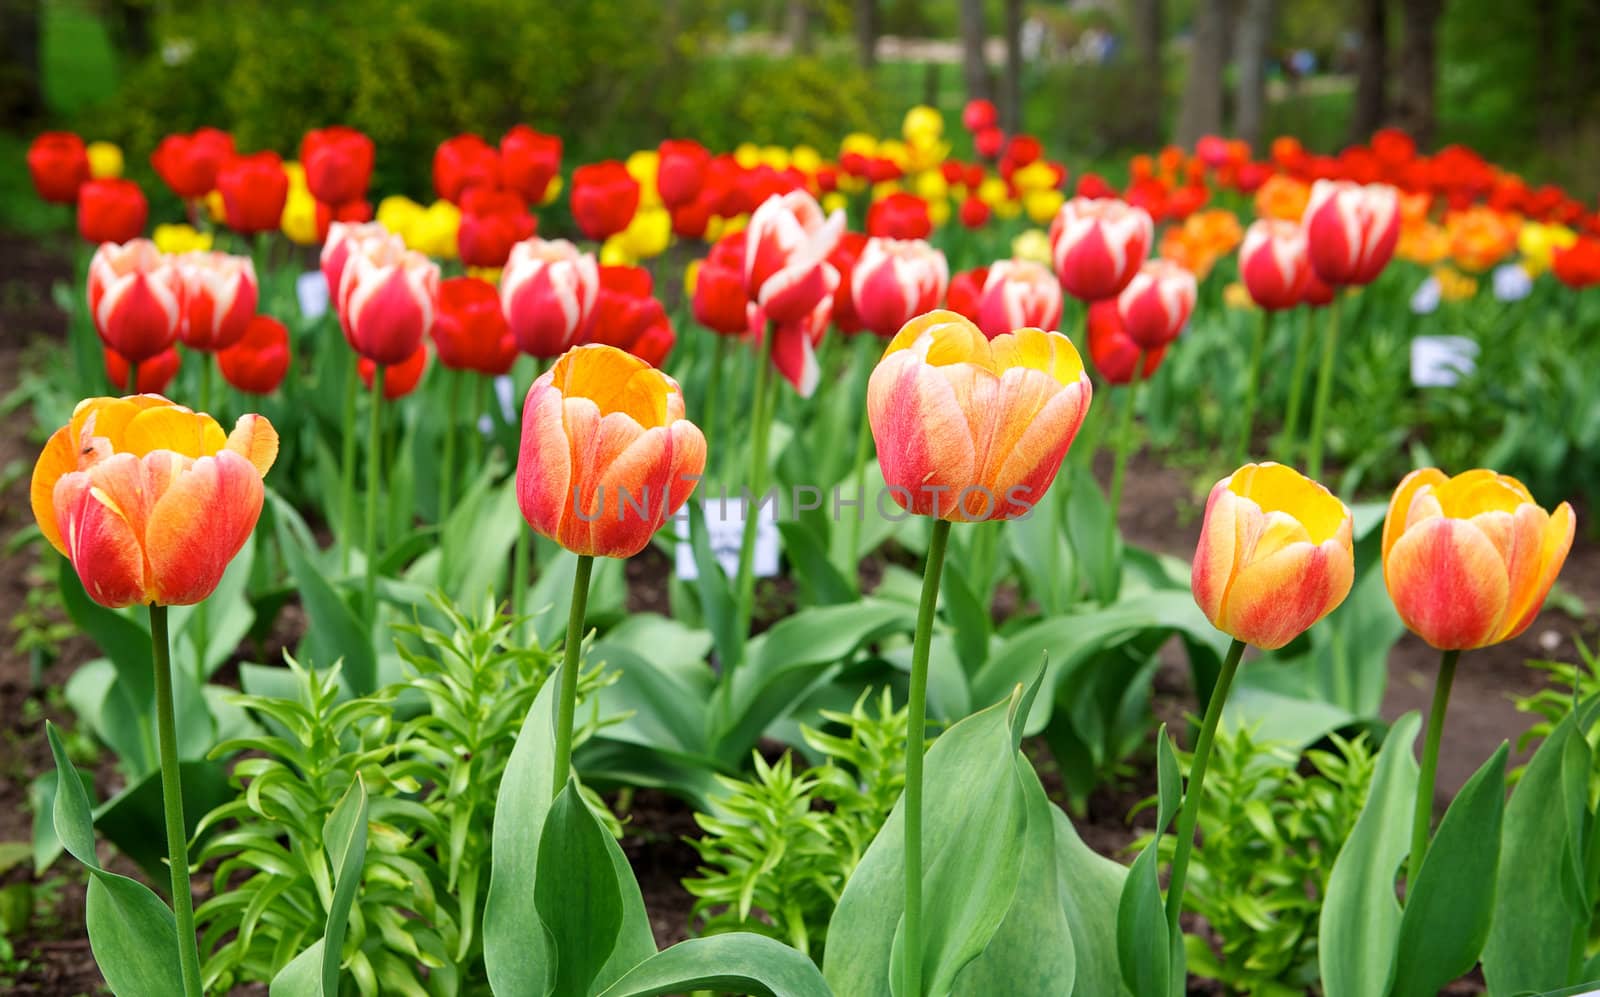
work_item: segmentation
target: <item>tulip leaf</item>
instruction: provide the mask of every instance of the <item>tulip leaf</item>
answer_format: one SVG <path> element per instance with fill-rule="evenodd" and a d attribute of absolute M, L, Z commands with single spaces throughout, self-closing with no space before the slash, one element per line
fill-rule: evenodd
<path fill-rule="evenodd" d="M 1070 543 L 1078 567 L 1097 601 L 1108 604 L 1116 599 L 1120 590 L 1125 548 L 1113 510 L 1088 469 L 1070 464 L 1061 471 L 1067 478 L 1068 489 L 1056 486 L 1066 507 L 1062 540 Z"/>
<path fill-rule="evenodd" d="M 836 605 L 854 601 L 858 596 L 852 579 L 848 578 L 829 560 L 825 537 L 807 523 L 798 521 L 783 521 L 778 524 L 783 549 L 787 554 L 797 581 L 804 588 L 808 601 L 817 605 Z"/>
<path fill-rule="evenodd" d="M 596 992 L 592 984 L 615 946 L 624 919 L 620 885 L 606 847 L 607 835 L 578 793 L 576 781 L 569 780 L 548 811 L 538 850 L 538 873 L 534 882 L 535 903 L 554 949 L 555 976 L 551 993 L 580 995 Z"/>
<path fill-rule="evenodd" d="M 760 997 L 831 997 L 832 993 L 811 960 L 796 950 L 770 938 L 746 932 L 736 932 L 686 940 L 637 964 L 599 997 L 652 997 L 696 991 L 732 992 Z"/>
<path fill-rule="evenodd" d="M 308 627 L 296 656 L 313 667 L 324 669 L 343 658 L 342 674 L 352 694 L 365 695 L 377 688 L 378 665 L 372 634 L 315 565 L 304 534 L 304 524 L 290 505 L 270 489 L 268 494 L 272 502 L 278 541 L 308 617 Z"/>
<path fill-rule="evenodd" d="M 710 546 L 709 532 L 706 526 L 704 511 L 699 501 L 691 500 L 684 505 L 689 518 L 690 538 L 695 560 L 697 577 L 695 584 L 701 610 L 712 636 L 718 659 L 725 671 L 738 666 L 744 654 L 744 637 L 739 624 L 740 616 L 730 584 Z"/>
<path fill-rule="evenodd" d="M 1340 850 L 1330 874 L 1319 922 L 1319 963 L 1326 997 L 1370 997 L 1387 992 L 1401 923 L 1401 910 L 1393 888 L 1397 871 L 1407 854 L 1418 776 L 1413 750 L 1421 719 L 1415 711 L 1400 718 L 1390 730 L 1379 753 L 1367 799 L 1351 833 Z"/>
<path fill-rule="evenodd" d="M 1171 937 L 1159 883 L 1159 840 L 1170 825 L 1182 801 L 1183 787 L 1175 751 L 1164 723 L 1157 735 L 1157 769 L 1158 779 L 1156 836 L 1143 848 L 1128 871 L 1116 912 L 1116 948 L 1123 985 L 1136 997 L 1168 997 L 1176 984 L 1184 979 L 1180 933 L 1178 940 Z M 1169 952 L 1166 960 L 1151 954 Z"/>
<path fill-rule="evenodd" d="M 116 677 L 107 694 L 116 697 L 127 715 L 146 723 L 152 713 L 154 700 L 154 670 L 150 631 L 128 615 L 99 605 L 90 598 L 70 561 L 62 557 L 59 564 L 58 581 L 64 605 L 73 623 L 90 637 L 115 668 Z M 149 757 L 141 767 L 155 768 L 154 757 Z"/>
<path fill-rule="evenodd" d="M 1095 852 L 1083 843 L 1066 814 L 1058 808 L 1051 806 L 1058 888 L 1066 921 L 1072 933 L 1075 958 L 1075 997 L 1124 997 L 1129 993 L 1123 984 L 1117 949 L 1117 914 L 1123 884 L 1128 874 L 1126 867 Z"/>
<path fill-rule="evenodd" d="M 988 607 L 981 596 L 981 584 L 976 587 L 963 570 L 943 571 L 940 587 L 941 603 L 952 628 L 956 653 L 964 671 L 972 675 L 982 666 L 988 655 L 992 625 Z M 992 524 L 976 524 L 981 528 L 987 528 Z"/>
<path fill-rule="evenodd" d="M 1600 708 L 1600 700 L 1591 699 L 1583 708 L 1564 717 L 1535 752 L 1505 807 L 1503 846 L 1495 897 L 1495 913 L 1482 957 L 1485 979 L 1492 994 L 1547 990 L 1566 984 L 1575 927 L 1589 924 L 1590 909 L 1584 895 L 1583 860 L 1589 777 L 1594 756 L 1583 734 Z"/>
<path fill-rule="evenodd" d="M 1067 611 L 1076 601 L 1078 558 L 1067 533 L 1062 527 L 1065 518 L 1058 507 L 1068 499 L 1070 477 L 1048 490 L 1039 504 L 1027 516 L 1007 521 L 1004 528 L 1006 541 L 1017 564 L 1025 591 L 1046 617 Z"/>
<path fill-rule="evenodd" d="M 1390 997 L 1432 997 L 1446 984 L 1470 971 L 1477 961 L 1489 933 L 1501 845 L 1501 830 L 1505 801 L 1505 768 L 1509 747 L 1505 743 L 1466 783 L 1449 806 L 1428 848 L 1415 884 L 1410 884 L 1399 931 Z"/>

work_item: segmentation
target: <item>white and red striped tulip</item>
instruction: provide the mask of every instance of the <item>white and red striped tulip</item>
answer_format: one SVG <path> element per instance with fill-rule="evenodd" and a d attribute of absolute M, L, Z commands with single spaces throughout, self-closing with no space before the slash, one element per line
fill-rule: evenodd
<path fill-rule="evenodd" d="M 1317 276 L 1330 285 L 1362 285 L 1372 282 L 1392 258 L 1398 241 L 1400 224 L 1399 197 L 1395 188 L 1386 184 L 1362 185 L 1347 181 L 1319 180 L 1314 183 L 1302 220 L 1307 235 L 1310 263 Z"/>
<path fill-rule="evenodd" d="M 1307 240 L 1304 229 L 1297 222 L 1263 218 L 1252 223 L 1246 231 L 1239 254 L 1239 267 L 1241 278 L 1252 299 L 1261 308 L 1272 311 L 1295 307 L 1302 301 L 1310 274 Z"/>
<path fill-rule="evenodd" d="M 827 260 L 844 231 L 845 215 L 841 210 L 825 216 L 818 202 L 804 190 L 771 196 L 755 210 L 746 229 L 745 284 L 748 297 L 759 304 L 768 319 L 779 323 L 802 321 L 812 314 L 820 298 L 828 292 Z"/>
<path fill-rule="evenodd" d="M 582 338 L 596 307 L 600 286 L 599 269 L 593 254 L 582 252 L 568 240 L 546 240 L 535 237 L 514 245 L 500 279 L 501 306 L 521 352 L 544 359 L 559 357 Z"/>
<path fill-rule="evenodd" d="M 855 313 L 863 326 L 881 336 L 893 336 L 913 317 L 938 307 L 949 283 L 949 270 L 944 254 L 922 239 L 907 240 L 873 237 L 867 241 L 852 270 L 850 294 Z"/>
<path fill-rule="evenodd" d="M 408 361 L 431 330 L 436 317 L 440 268 L 423 254 L 403 248 L 396 240 L 370 239 L 353 245 L 343 270 L 339 294 L 339 316 L 347 341 L 357 353 L 378 365 L 391 366 Z"/>
<path fill-rule="evenodd" d="M 1179 264 L 1163 259 L 1154 259 L 1146 262 L 1118 297 L 1118 311 L 1127 335 L 1143 349 L 1152 350 L 1163 347 L 1177 339 L 1191 315 L 1197 296 L 1197 285 L 1193 274 Z"/>
<path fill-rule="evenodd" d="M 339 292 L 344 265 L 353 245 L 366 240 L 388 238 L 399 240 L 399 236 L 390 232 L 379 222 L 359 223 L 334 221 L 329 224 L 327 235 L 320 252 L 319 263 L 331 296 L 336 297 Z"/>
<path fill-rule="evenodd" d="M 212 252 L 192 252 L 181 255 L 176 261 L 183 291 L 183 316 L 178 333 L 185 346 L 197 350 L 213 352 L 228 348 L 242 339 L 256 313 L 258 301 L 258 282 L 251 257 Z"/>
<path fill-rule="evenodd" d="M 978 326 L 989 339 L 1024 328 L 1035 328 L 1053 332 L 1059 328 L 1063 303 L 1062 292 L 1056 276 L 1040 263 L 1023 260 L 1002 260 L 990 266 L 978 303 Z"/>
<path fill-rule="evenodd" d="M 1148 256 L 1153 242 L 1153 223 L 1148 211 L 1118 199 L 1075 197 L 1062 205 L 1051 225 L 1050 241 L 1056 274 L 1066 292 L 1084 301 L 1094 301 L 1116 296 L 1130 282 Z"/>
<path fill-rule="evenodd" d="M 103 242 L 94 254 L 88 270 L 87 291 L 91 315 L 102 342 L 132 364 L 138 364 L 164 353 L 176 340 L 182 315 L 182 285 L 176 264 L 148 239 L 136 239 L 120 244 Z"/>

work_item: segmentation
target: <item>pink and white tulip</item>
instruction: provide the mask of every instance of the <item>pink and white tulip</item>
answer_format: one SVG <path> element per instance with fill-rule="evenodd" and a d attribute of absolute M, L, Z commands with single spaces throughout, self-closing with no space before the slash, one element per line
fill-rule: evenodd
<path fill-rule="evenodd" d="M 390 238 L 398 241 L 401 237 L 390 232 L 379 222 L 357 223 L 334 221 L 329 224 L 327 235 L 320 253 L 319 264 L 331 296 L 336 297 L 340 288 L 344 265 L 353 246 L 366 240 Z"/>
<path fill-rule="evenodd" d="M 1118 311 L 1127 335 L 1143 349 L 1152 350 L 1163 347 L 1177 339 L 1191 315 L 1197 296 L 1197 285 L 1193 274 L 1178 264 L 1162 259 L 1147 261 L 1118 297 Z"/>
<path fill-rule="evenodd" d="M 1328 285 L 1362 285 L 1372 282 L 1392 258 L 1398 241 L 1400 224 L 1399 198 L 1396 189 L 1386 184 L 1362 185 L 1347 181 L 1319 180 L 1314 183 L 1302 220 L 1308 242 L 1310 263 L 1317 276 Z"/>
<path fill-rule="evenodd" d="M 514 245 L 501 276 L 500 290 L 502 309 L 521 352 L 545 359 L 560 356 L 581 339 L 588 327 L 596 306 L 600 286 L 599 271 L 594 255 L 582 252 L 568 240 L 545 240 L 535 237 Z"/>
<path fill-rule="evenodd" d="M 382 366 L 398 365 L 411 358 L 433 326 L 437 309 L 440 268 L 424 255 L 403 248 L 396 241 L 384 239 L 364 241 L 353 246 L 344 267 L 338 297 L 341 326 L 350 345 L 358 354 Z"/>
<path fill-rule="evenodd" d="M 177 337 L 182 316 L 183 290 L 178 270 L 172 258 L 162 254 L 151 240 L 136 239 L 121 244 L 103 243 L 94 254 L 89 267 L 87 285 L 89 308 L 101 341 L 134 365 L 155 357 L 169 349 Z"/>
<path fill-rule="evenodd" d="M 1148 256 L 1153 242 L 1153 221 L 1146 210 L 1117 199 L 1076 197 L 1061 206 L 1051 226 L 1050 241 L 1055 270 L 1065 291 L 1085 302 L 1114 297 L 1130 282 Z"/>
<path fill-rule="evenodd" d="M 258 282 L 251 258 L 214 252 L 194 252 L 181 255 L 176 262 L 183 292 L 183 316 L 178 334 L 187 348 L 211 352 L 228 348 L 242 339 L 256 313 L 258 301 Z"/>
<path fill-rule="evenodd" d="M 855 313 L 863 326 L 881 336 L 892 336 L 913 317 L 938 307 L 949 283 L 948 267 L 944 254 L 923 240 L 903 240 L 873 237 L 867 241 L 852 271 L 850 292 Z"/>
<path fill-rule="evenodd" d="M 1270 311 L 1292 308 L 1302 302 L 1310 272 L 1307 239 L 1303 228 L 1297 222 L 1263 218 L 1252 223 L 1246 231 L 1239 254 L 1239 267 L 1241 278 L 1252 299 L 1261 308 Z"/>
<path fill-rule="evenodd" d="M 991 266 L 979 297 L 977 322 L 980 328 L 989 339 L 1023 328 L 1036 328 L 1048 331 L 1059 329 L 1063 301 L 1061 288 L 1055 275 L 1040 263 L 1021 260 L 1002 260 Z"/>
<path fill-rule="evenodd" d="M 819 299 L 837 285 L 837 273 L 831 283 L 826 273 L 833 268 L 826 262 L 845 229 L 845 216 L 841 210 L 825 217 L 816 200 L 806 191 L 795 191 L 770 197 L 755 210 L 746 229 L 745 278 L 746 294 L 760 305 L 767 318 L 778 323 L 800 321 L 812 313 Z"/>

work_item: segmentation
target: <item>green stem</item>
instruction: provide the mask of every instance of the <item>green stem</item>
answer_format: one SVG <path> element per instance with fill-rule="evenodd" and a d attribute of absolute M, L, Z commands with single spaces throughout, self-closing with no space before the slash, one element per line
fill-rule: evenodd
<path fill-rule="evenodd" d="M 928 549 L 913 650 L 909 693 L 904 822 L 905 886 L 904 944 L 906 980 L 902 993 L 911 997 L 922 995 L 922 791 L 928 669 L 932 631 L 942 570 L 951 524 L 949 520 L 934 520 Z"/>
<path fill-rule="evenodd" d="M 470 416 L 469 453 L 468 465 L 474 475 L 481 470 L 483 439 L 479 421 L 484 413 L 485 405 L 484 395 L 491 380 L 486 376 L 479 375 L 474 377 L 470 398 L 471 408 Z"/>
<path fill-rule="evenodd" d="M 1408 898 L 1414 888 L 1429 844 L 1434 790 L 1436 779 L 1440 746 L 1446 711 L 1460 650 L 1447 650 L 1442 653 L 1439 673 L 1436 681 L 1425 738 L 1421 770 L 1418 782 L 1411 836 L 1411 850 L 1408 858 L 1406 886 Z"/>
<path fill-rule="evenodd" d="M 1330 316 L 1327 333 L 1324 338 L 1316 391 L 1313 401 L 1310 434 L 1308 442 L 1307 475 L 1315 480 L 1321 478 L 1326 411 L 1331 391 L 1340 325 L 1339 318 L 1339 295 L 1337 291 L 1329 307 Z"/>
<path fill-rule="evenodd" d="M 1123 402 L 1124 406 L 1114 444 L 1114 463 L 1109 495 L 1111 512 L 1114 522 L 1119 511 L 1127 463 L 1132 449 L 1132 439 L 1137 397 L 1141 385 L 1145 355 L 1142 350 L 1133 368 L 1132 375 Z"/>
<path fill-rule="evenodd" d="M 1249 451 L 1258 396 L 1261 361 L 1270 329 L 1273 312 L 1262 308 L 1262 318 L 1256 329 L 1251 349 L 1243 405 L 1241 434 L 1235 459 L 1232 466 L 1237 467 L 1243 464 Z"/>
<path fill-rule="evenodd" d="M 762 338 L 757 363 L 749 476 L 750 503 L 746 508 L 736 585 L 741 622 L 740 633 L 747 633 L 752 619 L 754 588 L 753 558 L 763 490 L 772 412 L 771 357 L 775 327 L 769 326 Z M 724 675 L 724 682 L 732 678 Z"/>
<path fill-rule="evenodd" d="M 531 555 L 530 550 L 531 541 L 530 530 L 523 525 L 519 525 L 513 551 L 512 582 L 512 603 L 514 615 L 523 613 L 529 579 Z M 527 621 L 518 615 L 518 621 L 514 626 L 519 645 L 524 642 Z"/>
<path fill-rule="evenodd" d="M 554 795 L 558 795 L 567 782 L 571 763 L 573 727 L 580 665 L 580 654 L 584 633 L 586 606 L 594 557 L 590 555 L 579 555 L 577 562 L 560 681 L 552 787 Z"/>
<path fill-rule="evenodd" d="M 211 407 L 213 355 L 207 353 L 200 353 L 201 361 L 199 375 L 198 398 L 198 412 L 210 413 Z"/>
<path fill-rule="evenodd" d="M 357 357 L 350 353 L 344 388 L 344 401 L 342 417 L 342 444 L 338 527 L 341 532 L 340 542 L 341 554 L 341 574 L 348 575 L 355 534 L 353 519 L 355 482 L 357 400 L 360 386 Z"/>
<path fill-rule="evenodd" d="M 369 426 L 369 445 L 364 554 L 365 558 L 365 606 L 371 622 L 376 623 L 378 612 L 375 587 L 379 537 L 379 494 L 381 483 L 382 447 L 381 412 L 386 366 L 376 363 L 373 378 Z"/>
<path fill-rule="evenodd" d="M 135 362 L 129 362 L 128 367 L 129 369 L 127 391 L 129 395 L 135 395 L 139 394 L 138 385 L 138 374 L 139 364 Z"/>
<path fill-rule="evenodd" d="M 1172 862 L 1166 906 L 1169 937 L 1177 937 L 1186 877 L 1203 797 L 1202 791 L 1216 730 L 1231 685 L 1246 646 L 1243 641 L 1235 639 L 1230 646 L 1208 703 L 1195 749 L 1178 824 L 1176 846 Z"/>
<path fill-rule="evenodd" d="M 459 395 L 461 372 L 446 369 L 442 372 L 448 382 L 443 423 L 442 454 L 440 472 L 439 496 L 437 507 L 437 523 L 442 527 L 448 517 L 453 498 L 455 465 L 455 438 L 457 434 L 457 421 L 460 404 Z"/>
<path fill-rule="evenodd" d="M 153 604 L 149 607 L 154 670 L 162 795 L 174 910 L 176 917 L 181 974 L 186 997 L 200 997 L 202 990 L 189 872 L 186 830 L 179 765 L 168 628 L 167 606 Z"/>
<path fill-rule="evenodd" d="M 730 337 L 718 334 L 711 361 L 711 365 L 704 402 L 703 423 L 707 454 L 713 457 L 718 453 L 716 446 L 721 420 L 721 389 L 726 358 L 729 347 Z"/>
<path fill-rule="evenodd" d="M 1307 306 L 1302 329 L 1296 339 L 1293 364 L 1289 385 L 1289 393 L 1280 453 L 1283 462 L 1293 464 L 1296 448 L 1295 436 L 1298 430 L 1304 383 L 1309 360 L 1312 335 L 1312 309 Z"/>
<path fill-rule="evenodd" d="M 863 523 L 866 513 L 866 464 L 873 442 L 868 412 L 864 408 L 859 418 L 856 444 L 853 459 L 853 478 L 857 500 L 861 505 L 856 508 L 848 523 L 850 578 L 859 584 L 860 546 Z"/>

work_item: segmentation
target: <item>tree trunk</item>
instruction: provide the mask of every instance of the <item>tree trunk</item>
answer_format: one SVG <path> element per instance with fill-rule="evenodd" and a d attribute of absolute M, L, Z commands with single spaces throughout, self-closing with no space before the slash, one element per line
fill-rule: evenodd
<path fill-rule="evenodd" d="M 1006 0 L 1004 9 L 1005 21 L 1004 25 L 1006 58 L 1001 98 L 1003 125 L 1008 134 L 1022 131 L 1022 86 L 1021 82 L 1023 69 L 1022 34 L 1023 21 L 1022 0 Z"/>
<path fill-rule="evenodd" d="M 1435 126 L 1435 98 L 1437 67 L 1437 25 L 1443 10 L 1444 0 L 1404 0 L 1401 8 L 1402 20 L 1402 48 L 1397 77 L 1398 89 L 1395 97 L 1396 117 L 1399 123 L 1423 149 L 1431 148 Z"/>
<path fill-rule="evenodd" d="M 1356 89 L 1353 101 L 1350 141 L 1354 143 L 1365 142 L 1383 123 L 1387 115 L 1388 48 L 1387 43 L 1387 0 L 1361 0 L 1358 26 L 1359 42 Z"/>
<path fill-rule="evenodd" d="M 1256 149 L 1261 149 L 1265 124 L 1267 44 L 1272 35 L 1276 4 L 1274 0 L 1245 0 L 1235 34 L 1235 55 L 1237 71 L 1237 94 L 1235 104 L 1235 134 Z"/>
<path fill-rule="evenodd" d="M 1199 0 L 1194 20 L 1189 71 L 1181 104 L 1177 130 L 1177 142 L 1185 148 L 1191 148 L 1200 136 L 1222 132 L 1223 71 L 1226 60 L 1225 39 L 1229 3 L 1225 0 Z"/>
<path fill-rule="evenodd" d="M 968 99 L 991 98 L 992 87 L 984 50 L 987 36 L 984 20 L 984 0 L 960 0 L 960 26 L 963 55 L 963 70 Z"/>
<path fill-rule="evenodd" d="M 1137 112 L 1145 117 L 1141 131 L 1144 144 L 1153 146 L 1161 142 L 1165 86 L 1163 56 L 1163 0 L 1133 0 L 1131 13 L 1133 44 L 1139 68 L 1140 85 L 1138 89 Z"/>
<path fill-rule="evenodd" d="M 0 125 L 22 131 L 44 116 L 40 76 L 40 0 L 0 0 L 0 50 L 5 56 L 0 62 Z"/>
<path fill-rule="evenodd" d="M 859 60 L 863 69 L 869 73 L 875 69 L 877 61 L 876 51 L 879 33 L 878 0 L 855 0 L 855 13 L 854 24 L 857 43 Z"/>
<path fill-rule="evenodd" d="M 785 22 L 785 33 L 790 54 L 809 54 L 812 48 L 811 21 L 811 0 L 788 0 L 786 7 Z"/>

